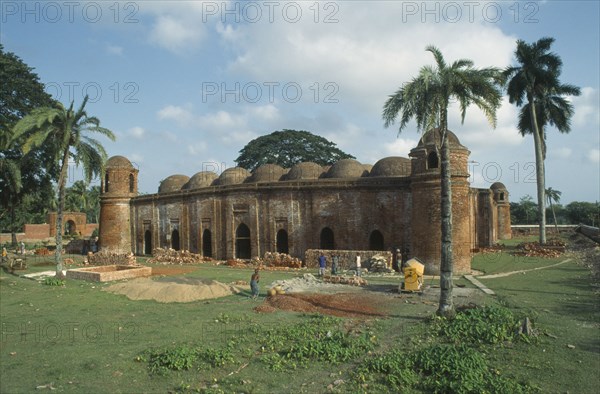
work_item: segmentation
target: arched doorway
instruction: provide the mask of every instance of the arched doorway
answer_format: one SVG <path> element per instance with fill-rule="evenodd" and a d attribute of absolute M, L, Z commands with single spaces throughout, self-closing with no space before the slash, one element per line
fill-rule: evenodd
<path fill-rule="evenodd" d="M 251 236 L 250 229 L 246 225 L 242 223 L 238 227 L 236 231 L 235 257 L 241 259 L 251 259 Z"/>
<path fill-rule="evenodd" d="M 175 250 L 180 250 L 180 246 L 179 233 L 177 229 L 176 229 L 172 231 L 171 238 L 171 248 Z"/>
<path fill-rule="evenodd" d="M 151 255 L 152 253 L 152 239 L 151 232 L 150 230 L 146 230 L 144 234 L 144 254 L 147 255 Z"/>
<path fill-rule="evenodd" d="M 134 176 L 133 174 L 129 174 L 129 191 L 130 193 L 134 193 L 135 187 L 135 183 Z"/>
<path fill-rule="evenodd" d="M 286 231 L 282 229 L 281 229 L 277 232 L 276 241 L 277 253 L 283 253 L 287 254 L 289 253 L 288 240 L 288 235 Z"/>
<path fill-rule="evenodd" d="M 202 238 L 202 253 L 204 257 L 212 257 L 212 243 L 211 234 L 210 230 L 206 229 L 203 231 Z"/>
<path fill-rule="evenodd" d="M 320 236 L 320 249 L 328 250 L 332 250 L 335 249 L 334 237 L 334 233 L 333 232 L 330 228 L 326 227 L 322 229 Z"/>
<path fill-rule="evenodd" d="M 430 169 L 438 168 L 439 164 L 439 161 L 437 153 L 434 151 L 432 151 L 428 154 L 427 159 L 427 168 Z"/>
<path fill-rule="evenodd" d="M 65 229 L 64 233 L 68 235 L 72 235 L 76 234 L 76 225 L 74 221 L 72 220 L 68 220 L 65 224 Z"/>
<path fill-rule="evenodd" d="M 375 230 L 371 232 L 369 239 L 369 250 L 381 251 L 385 250 L 384 247 L 384 240 L 383 236 L 381 232 L 377 230 Z"/>

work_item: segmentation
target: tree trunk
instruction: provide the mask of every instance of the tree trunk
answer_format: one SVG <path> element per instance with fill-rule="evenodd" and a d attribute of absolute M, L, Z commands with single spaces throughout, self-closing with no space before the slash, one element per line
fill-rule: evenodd
<path fill-rule="evenodd" d="M 552 212 L 555 225 L 555 229 L 558 236 L 559 232 L 559 231 L 556 217 L 554 207 L 552 201 L 552 200 L 549 201 L 551 209 Z"/>
<path fill-rule="evenodd" d="M 56 249 L 55 253 L 56 275 L 58 277 L 63 277 L 62 250 L 62 230 L 63 214 L 66 192 L 66 181 L 68 168 L 69 148 L 67 147 L 63 157 L 60 176 L 59 177 L 59 185 L 58 192 L 59 192 L 57 212 L 56 233 Z"/>
<path fill-rule="evenodd" d="M 545 179 L 544 162 L 542 148 L 542 140 L 543 136 L 540 135 L 537 119 L 533 96 L 532 95 L 528 95 L 531 118 L 534 142 L 536 165 L 537 196 L 538 198 L 538 213 L 539 235 L 539 243 L 543 245 L 546 243 L 546 226 L 545 203 Z"/>
<path fill-rule="evenodd" d="M 441 316 L 452 316 L 454 312 L 452 295 L 453 287 L 452 277 L 453 269 L 452 232 L 452 206 L 451 183 L 451 173 L 448 141 L 447 136 L 447 116 L 444 110 L 442 115 L 441 124 L 442 143 L 441 152 L 441 251 L 440 274 L 440 300 L 437 314 Z"/>

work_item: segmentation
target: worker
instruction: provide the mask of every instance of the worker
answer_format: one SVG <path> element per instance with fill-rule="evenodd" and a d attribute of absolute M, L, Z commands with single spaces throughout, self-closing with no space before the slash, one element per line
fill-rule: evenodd
<path fill-rule="evenodd" d="M 360 255 L 357 255 L 356 258 L 356 275 L 360 277 L 361 275 L 361 259 Z"/>
<path fill-rule="evenodd" d="M 258 297 L 259 293 L 259 286 L 258 284 L 260 280 L 259 270 L 257 267 L 252 275 L 250 283 L 252 294 L 252 298 L 255 299 Z"/>
<path fill-rule="evenodd" d="M 326 265 L 326 258 L 323 253 L 321 253 L 318 259 L 319 265 L 319 276 L 323 277 L 325 273 Z"/>

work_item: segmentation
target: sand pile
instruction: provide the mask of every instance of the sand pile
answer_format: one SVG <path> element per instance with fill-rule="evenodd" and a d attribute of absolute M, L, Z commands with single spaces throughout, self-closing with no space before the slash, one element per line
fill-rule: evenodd
<path fill-rule="evenodd" d="M 301 276 L 292 279 L 275 281 L 270 286 L 270 288 L 280 286 L 287 293 L 316 292 L 324 293 L 329 292 L 335 292 L 343 290 L 348 291 L 348 280 L 354 278 L 352 277 L 342 280 L 338 277 L 338 283 L 327 283 L 311 274 L 306 273 Z"/>
<path fill-rule="evenodd" d="M 132 300 L 154 300 L 161 303 L 184 302 L 192 302 L 200 300 L 223 297 L 238 293 L 240 291 L 237 287 L 225 284 L 217 281 L 194 278 L 171 278 L 166 277 L 154 280 L 147 278 L 140 278 L 125 282 L 115 284 L 105 288 L 104 290 L 112 293 L 125 295 Z"/>

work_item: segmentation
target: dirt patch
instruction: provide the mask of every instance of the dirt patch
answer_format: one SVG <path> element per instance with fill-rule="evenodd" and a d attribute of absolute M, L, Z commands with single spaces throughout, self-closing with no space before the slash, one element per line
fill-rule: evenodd
<path fill-rule="evenodd" d="M 198 267 L 180 266 L 182 267 L 166 266 L 152 267 L 152 276 L 171 276 L 183 274 L 192 272 L 198 269 Z"/>
<path fill-rule="evenodd" d="M 148 278 L 141 278 L 112 285 L 103 290 L 113 293 L 126 295 L 130 300 L 153 300 L 163 303 L 186 302 L 191 302 L 208 299 L 223 297 L 238 293 L 239 289 L 236 287 L 212 280 L 206 280 L 194 278 L 161 278 L 157 280 L 153 280 Z"/>
<path fill-rule="evenodd" d="M 267 298 L 264 303 L 253 309 L 257 312 L 267 313 L 277 310 L 281 310 L 306 313 L 318 313 L 342 317 L 365 318 L 370 318 L 380 316 L 386 316 L 383 306 L 384 303 L 381 295 L 362 294 L 352 293 L 322 294 L 307 293 L 296 293 L 292 294 L 285 294 L 272 296 Z"/>

